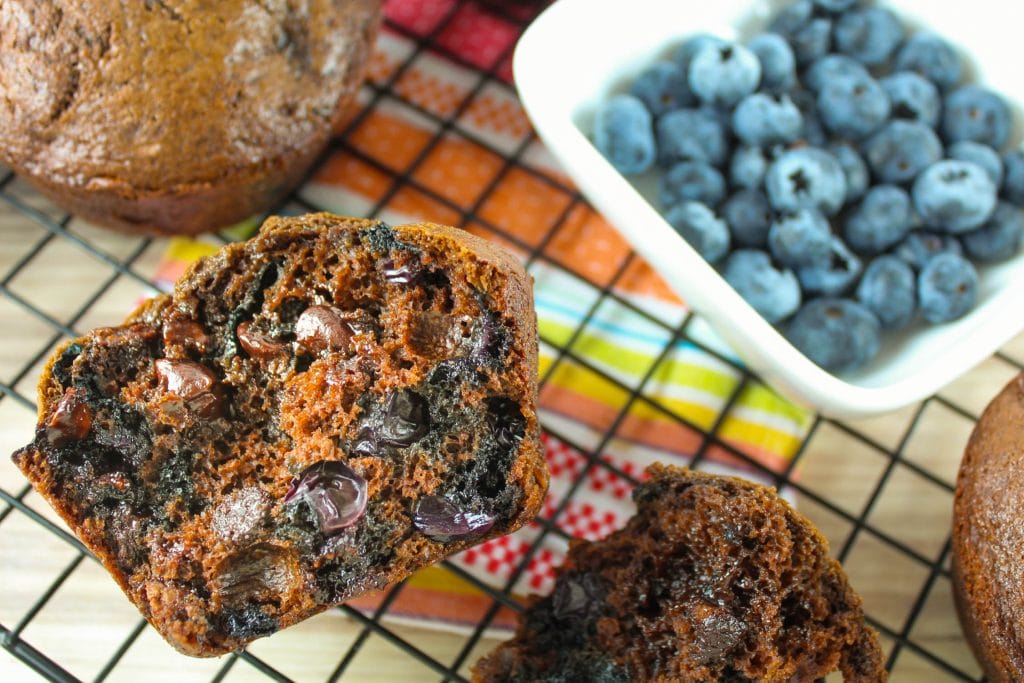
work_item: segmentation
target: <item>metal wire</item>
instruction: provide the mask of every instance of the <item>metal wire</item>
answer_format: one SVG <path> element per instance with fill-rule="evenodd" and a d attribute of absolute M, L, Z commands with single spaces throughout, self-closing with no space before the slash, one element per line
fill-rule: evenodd
<path fill-rule="evenodd" d="M 423 36 L 389 20 L 387 29 L 409 40 L 413 48 L 383 84 L 368 84 L 369 101 L 333 142 L 327 154 L 342 151 L 390 178 L 389 188 L 367 214 L 376 217 L 402 188 L 411 188 L 459 216 L 461 225 L 478 224 L 525 252 L 528 265 L 540 261 L 588 283 L 599 294 L 565 343 L 542 336 L 541 341 L 555 349 L 555 358 L 541 379 L 542 388 L 559 369 L 570 363 L 594 374 L 626 395 L 623 405 L 592 448 L 545 424 L 548 433 L 585 455 L 585 463 L 575 484 L 565 493 L 551 516 L 537 519 L 541 531 L 502 588 L 493 588 L 454 564 L 445 561 L 446 568 L 490 598 L 491 604 L 452 662 L 443 662 L 391 631 L 382 619 L 405 584 L 393 586 L 371 616 L 345 605 L 339 608 L 362 628 L 326 680 L 344 680 L 350 664 L 371 634 L 382 636 L 406 655 L 428 666 L 444 681 L 464 681 L 459 671 L 500 608 L 522 609 L 510 591 L 547 535 L 569 537 L 555 522 L 589 472 L 600 467 L 635 485 L 634 478 L 600 456 L 633 406 L 640 405 L 704 437 L 692 461 L 698 466 L 714 446 L 762 473 L 781 489 L 789 489 L 849 524 L 852 529 L 837 555 L 844 561 L 860 536 L 868 536 L 921 566 L 928 573 L 900 628 L 894 629 L 873 619 L 872 624 L 893 642 L 888 662 L 891 670 L 904 650 L 911 651 L 958 680 L 976 680 L 942 655 L 915 641 L 911 635 L 936 580 L 950 576 L 946 564 L 951 546 L 947 537 L 939 554 L 931 558 L 868 519 L 896 466 L 908 469 L 946 492 L 953 492 L 951 484 L 904 456 L 904 448 L 918 428 L 925 410 L 935 402 L 973 422 L 976 417 L 944 397 L 933 397 L 918 407 L 895 448 L 887 448 L 869 435 L 849 425 L 817 417 L 790 463 L 776 472 L 730 444 L 720 431 L 744 389 L 760 381 L 740 365 L 690 335 L 691 317 L 677 324 L 668 323 L 619 294 L 615 287 L 635 257 L 629 252 L 607 282 L 598 283 L 570 264 L 558 262 L 546 251 L 550 242 L 584 200 L 575 189 L 523 162 L 522 156 L 536 138 L 527 133 L 512 152 L 504 152 L 480 136 L 460 126 L 459 119 L 484 87 L 497 87 L 514 95 L 514 90 L 498 74 L 512 47 L 497 57 L 490 69 L 482 70 L 436 42 L 461 7 L 456 2 L 431 31 Z M 68 228 L 70 215 L 57 220 L 32 207 L 12 191 L 12 174 L 0 177 L 0 202 L 45 232 L 0 278 L 0 296 L 44 323 L 53 332 L 13 378 L 0 383 L 0 402 L 12 400 L 24 409 L 35 412 L 35 401 L 15 389 L 60 339 L 77 334 L 76 324 L 119 278 L 125 277 L 141 285 L 157 287 L 134 266 L 152 242 L 145 239 L 125 257 L 118 259 Z M 731 367 L 739 378 L 711 428 L 702 428 L 645 393 L 645 387 L 656 367 L 683 340 Z M 887 458 L 882 474 L 859 512 L 850 512 L 812 490 L 793 476 L 807 452 L 806 445 L 825 423 Z M 575 343 L 603 304 L 614 303 L 664 330 L 667 336 L 658 358 L 637 385 L 629 386 L 574 349 Z M 12 290 L 10 284 L 55 240 L 65 241 L 109 268 L 110 274 L 67 320 L 58 320 Z M 13 493 L 0 487 L 0 524 L 12 514 L 22 515 L 38 525 L 38 532 L 65 541 L 74 552 L 73 558 L 13 626 L 0 623 L 0 643 L 10 654 L 50 681 L 78 681 L 60 664 L 60 652 L 42 652 L 21 636 L 32 620 L 86 557 L 95 560 L 79 541 L 25 504 L 26 486 Z M 474 203 L 465 208 L 414 179 L 415 173 L 445 135 L 453 132 L 501 158 L 502 166 Z M 564 194 L 569 200 L 553 224 L 535 245 L 478 214 L 503 177 L 514 169 Z M 436 132 L 408 167 L 398 173 L 350 143 L 348 138 L 384 98 L 395 99 L 435 124 Z M 426 52 L 440 56 L 477 75 L 477 79 L 451 113 L 443 117 L 400 95 L 394 86 Z M 545 2 L 476 0 L 478 7 L 522 29 Z M 241 660 L 271 680 L 287 681 L 287 676 L 247 650 L 227 658 L 212 680 L 221 681 Z M 141 620 L 115 649 L 94 679 L 100 682 L 112 673 L 146 626 Z M 295 193 L 284 201 L 309 210 L 322 209 Z M 1021 370 L 1022 364 L 1002 352 L 995 357 Z"/>

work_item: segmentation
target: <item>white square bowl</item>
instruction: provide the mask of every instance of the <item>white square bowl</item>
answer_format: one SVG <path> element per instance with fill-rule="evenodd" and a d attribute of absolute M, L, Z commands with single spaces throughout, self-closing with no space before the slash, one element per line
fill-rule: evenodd
<path fill-rule="evenodd" d="M 513 70 L 523 105 L 544 142 L 591 202 L 694 310 L 703 316 L 752 368 L 786 396 L 833 417 L 860 417 L 896 409 L 926 397 L 989 356 L 1024 327 L 1024 251 L 1008 262 L 982 268 L 978 304 L 968 315 L 953 323 L 883 333 L 882 351 L 870 364 L 837 377 L 814 364 L 750 307 L 663 219 L 655 207 L 654 174 L 628 180 L 608 163 L 587 138 L 596 106 L 614 93 L 624 91 L 639 72 L 694 33 L 705 32 L 733 40 L 755 34 L 784 3 L 776 0 L 719 0 L 699 3 L 692 0 L 558 0 L 529 26 L 516 48 Z M 1024 80 L 1015 53 L 1022 45 L 1018 35 L 1024 25 L 1024 4 L 1002 0 L 975 0 L 969 4 L 923 0 L 897 0 L 881 3 L 893 9 L 913 30 L 926 26 L 944 36 L 964 52 L 969 79 L 994 89 L 1010 102 L 1016 116 L 1013 140 L 1020 141 L 1020 112 L 1024 97 Z"/>

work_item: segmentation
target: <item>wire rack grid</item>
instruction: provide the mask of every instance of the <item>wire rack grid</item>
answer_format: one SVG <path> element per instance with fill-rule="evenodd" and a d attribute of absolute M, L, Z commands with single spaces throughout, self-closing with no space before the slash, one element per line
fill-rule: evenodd
<path fill-rule="evenodd" d="M 0 679 L 111 680 L 155 677 L 161 667 L 167 680 L 466 680 L 474 660 L 495 644 L 488 631 L 500 609 L 522 610 L 512 590 L 547 536 L 569 537 L 559 520 L 592 471 L 605 470 L 635 485 L 634 477 L 602 456 L 633 409 L 640 405 L 700 435 L 690 464 L 702 468 L 712 451 L 724 452 L 795 496 L 798 507 L 822 529 L 864 599 L 870 622 L 880 631 L 894 680 L 978 681 L 981 674 L 959 632 L 949 591 L 949 511 L 960 450 L 986 399 L 1023 366 L 1024 338 L 1019 339 L 942 393 L 905 410 L 870 420 L 846 423 L 810 416 L 793 458 L 773 468 L 736 447 L 720 430 L 745 389 L 761 382 L 696 331 L 701 321 L 688 313 L 680 320 L 665 320 L 623 295 L 619 286 L 639 261 L 626 249 L 600 279 L 551 250 L 585 201 L 567 180 L 535 163 L 540 145 L 528 127 L 515 144 L 498 144 L 464 124 L 465 116 L 486 92 L 497 91 L 514 100 L 508 62 L 518 34 L 546 2 L 420 0 L 386 3 L 385 37 L 403 44 L 404 58 L 365 85 L 359 110 L 337 135 L 323 163 L 340 154 L 386 180 L 386 189 L 363 208 L 366 216 L 385 215 L 401 195 L 412 192 L 436 208 L 444 221 L 470 227 L 514 248 L 530 268 L 542 263 L 587 284 L 595 294 L 581 322 L 565 336 L 540 335 L 552 359 L 542 371 L 541 389 L 567 364 L 593 375 L 623 394 L 619 409 L 603 421 L 597 437 L 584 444 L 553 421 L 544 421 L 545 433 L 579 452 L 585 460 L 572 485 L 536 522 L 541 530 L 502 586 L 485 582 L 451 561 L 442 566 L 490 602 L 469 632 L 442 634 L 404 626 L 389 618 L 389 610 L 407 583 L 390 588 L 373 611 L 344 605 L 318 621 L 319 631 L 304 630 L 302 638 L 325 638 L 328 664 L 314 675 L 272 644 L 284 634 L 257 643 L 245 651 L 193 666 L 170 652 L 118 595 L 100 610 L 80 608 L 91 585 L 80 577 L 102 575 L 94 559 L 5 460 L 0 477 Z M 58 342 L 97 325 L 114 323 L 125 311 L 125 301 L 156 285 L 155 276 L 167 241 L 111 235 L 60 211 L 6 170 L 0 176 L 0 312 L 4 338 L 0 352 L 0 444 L 11 450 L 29 439 L 36 415 L 32 386 L 47 355 Z M 709 426 L 668 408 L 645 390 L 656 367 L 683 341 L 733 368 L 738 378 Z M 626 383 L 587 354 L 578 341 L 608 303 L 630 310 L 665 333 L 661 352 L 637 383 Z M 421 172 L 439 142 L 454 134 L 497 159 L 492 180 L 464 202 L 438 190 Z M 514 172 L 565 198 L 547 226 L 531 235 L 490 220 L 485 207 L 503 179 Z M 431 124 L 432 133 L 398 165 L 367 152 L 359 142 L 360 126 L 377 108 L 401 105 Z M 441 108 L 425 103 L 402 84 L 425 59 L 472 77 L 460 98 Z M 470 11 L 502 26 L 507 39 L 482 62 L 458 47 Z M 289 213 L 323 209 L 313 193 L 295 192 L 278 209 Z M 89 636 L 93 622 L 115 620 L 118 625 L 96 643 Z M 89 653 L 68 654 L 83 639 Z"/>

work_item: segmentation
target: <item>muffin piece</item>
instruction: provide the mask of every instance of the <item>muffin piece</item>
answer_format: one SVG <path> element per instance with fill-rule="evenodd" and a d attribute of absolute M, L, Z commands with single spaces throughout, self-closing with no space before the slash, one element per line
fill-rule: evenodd
<path fill-rule="evenodd" d="M 380 0 L 310 0 L 301 3 L 267 0 L 120 2 L 113 0 L 9 0 L 0 15 L 0 160 L 69 211 L 96 222 L 130 232 L 173 234 L 196 233 L 229 225 L 266 210 L 301 180 L 328 140 L 361 83 L 380 18 Z"/>
<path fill-rule="evenodd" d="M 484 682 L 768 681 L 812 681 L 838 669 L 847 681 L 885 681 L 886 673 L 876 633 L 865 624 L 859 597 L 852 591 L 839 563 L 827 556 L 827 542 L 815 528 L 770 489 L 736 478 L 712 475 L 657 464 L 648 469 L 651 479 L 633 492 L 638 511 L 624 528 L 597 542 L 573 541 L 551 596 L 534 601 L 523 616 L 516 636 L 475 665 L 473 681 Z"/>
<path fill-rule="evenodd" d="M 548 484 L 536 414 L 537 341 L 529 278 L 514 257 L 469 233 L 437 225 L 388 226 L 379 222 L 317 214 L 296 218 L 270 218 L 253 240 L 230 245 L 193 265 L 170 294 L 148 301 L 120 327 L 98 329 L 59 348 L 42 374 L 39 391 L 40 419 L 33 443 L 14 454 L 14 461 L 106 567 L 149 621 L 180 651 L 201 657 L 222 654 L 364 592 L 383 587 L 480 541 L 512 532 L 534 517 Z"/>
<path fill-rule="evenodd" d="M 984 411 L 971 436 L 959 472 L 954 502 L 952 544 L 953 558 L 952 567 L 954 594 L 961 623 L 970 644 L 989 681 L 1000 683 L 1024 680 L 1024 516 L 1021 511 L 1024 507 L 1024 377 L 1024 373 L 1012 380 Z"/>

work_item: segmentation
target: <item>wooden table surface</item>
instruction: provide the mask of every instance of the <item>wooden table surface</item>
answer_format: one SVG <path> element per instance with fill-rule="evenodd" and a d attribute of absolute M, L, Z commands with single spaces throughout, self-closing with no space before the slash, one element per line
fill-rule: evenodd
<path fill-rule="evenodd" d="M 936 654 L 976 679 L 980 673 L 962 637 L 952 604 L 948 577 L 942 574 L 930 578 L 928 566 L 885 541 L 892 538 L 924 559 L 940 557 L 949 534 L 952 494 L 930 478 L 952 484 L 972 419 L 1017 370 L 1013 363 L 1024 361 L 1024 335 L 1005 347 L 1005 358 L 993 357 L 940 393 L 941 398 L 873 419 L 847 423 L 821 422 L 811 438 L 798 475 L 806 488 L 856 517 L 869 505 L 868 525 L 882 534 L 860 532 L 846 552 L 845 565 L 871 616 L 896 633 L 904 632 L 910 612 L 919 612 L 908 635 L 914 646 L 902 648 L 895 664 L 893 681 L 959 680 L 928 660 L 927 652 Z M 122 276 L 94 303 L 85 300 L 114 271 L 100 259 L 87 255 L 66 237 L 53 237 L 33 256 L 30 264 L 4 285 L 9 296 L 0 296 L 0 378 L 31 399 L 43 354 L 55 335 L 52 327 L 15 303 L 15 297 L 28 301 L 64 324 L 86 303 L 86 311 L 72 324 L 77 330 L 118 323 L 142 293 L 138 282 Z M 95 677 L 112 652 L 140 622 L 138 614 L 98 564 L 86 558 L 32 620 L 21 636 L 83 680 Z M 16 510 L 0 520 L 0 623 L 12 629 L 75 555 L 71 547 Z M 333 611 L 252 645 L 252 653 L 298 681 L 324 680 L 362 630 L 360 623 Z M 192 659 L 176 654 L 148 626 L 110 675 L 112 681 L 208 681 L 224 663 L 219 660 Z M 438 674 L 380 635 L 371 634 L 348 666 L 344 681 L 438 681 Z M 6 273 L 47 234 L 6 207 L 0 208 L 0 273 Z M 391 624 L 392 633 L 444 663 L 454 660 L 467 636 Z M 30 440 L 35 415 L 13 399 L 0 400 L 0 453 L 8 453 Z M 845 547 L 854 525 L 808 496 L 798 496 L 798 507 L 824 531 L 837 554 Z M 135 254 L 143 243 L 138 239 L 109 233 L 72 220 L 69 231 L 118 259 Z M 38 680 L 36 675 L 0 648 L 0 681 Z M 141 249 L 133 266 L 143 275 L 151 275 L 166 244 L 157 240 Z M 6 457 L 0 457 L 0 487 L 10 492 L 22 491 L 24 480 Z M 262 674 L 242 659 L 227 672 L 226 681 L 263 680 Z M 61 523 L 36 494 L 30 492 L 23 501 L 43 517 Z M 16 182 L 12 190 L 46 211 L 52 210 Z M 485 638 L 466 661 L 470 664 L 496 642 Z M 893 461 L 882 449 L 900 449 L 908 466 Z M 894 641 L 883 637 L 887 650 Z M 906 434 L 916 416 L 916 428 Z"/>

